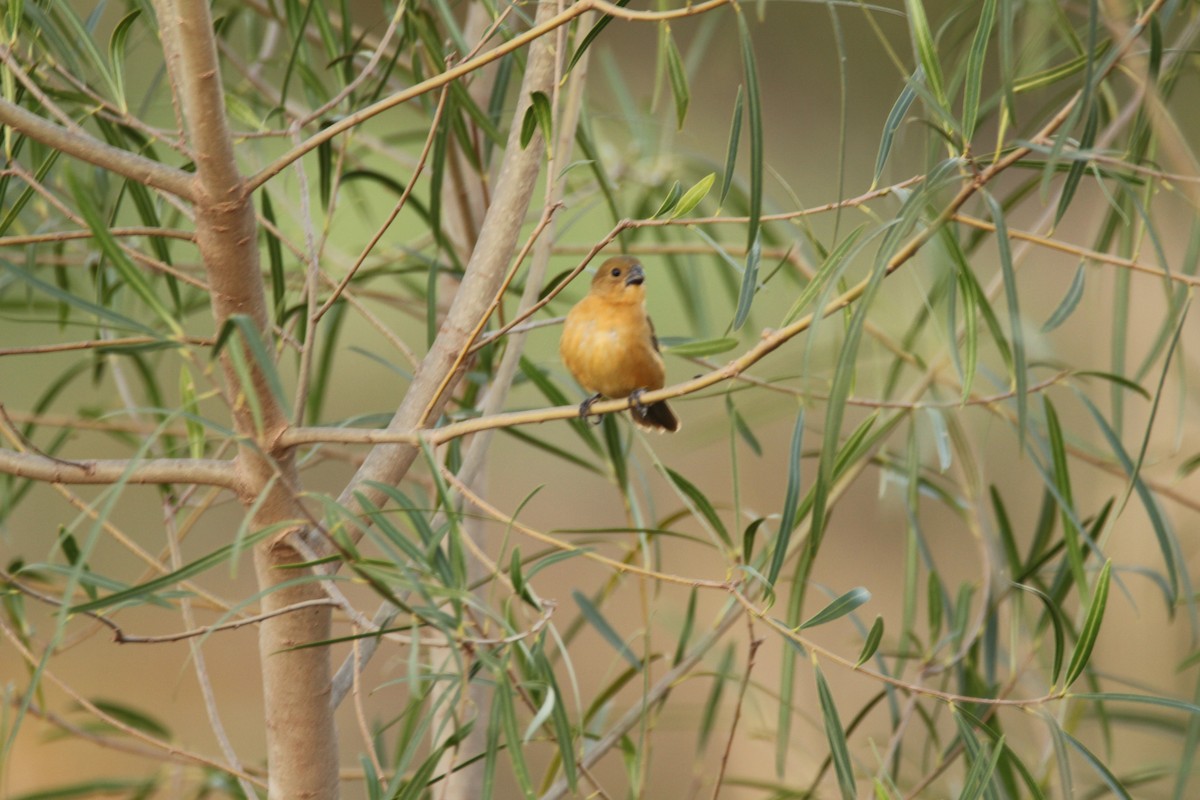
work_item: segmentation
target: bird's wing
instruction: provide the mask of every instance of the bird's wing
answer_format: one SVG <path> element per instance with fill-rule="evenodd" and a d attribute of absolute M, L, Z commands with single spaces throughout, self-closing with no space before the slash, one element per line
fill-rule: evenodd
<path fill-rule="evenodd" d="M 653 323 L 651 318 L 647 315 L 646 319 L 650 333 L 651 341 L 655 352 L 660 352 L 660 348 Z"/>

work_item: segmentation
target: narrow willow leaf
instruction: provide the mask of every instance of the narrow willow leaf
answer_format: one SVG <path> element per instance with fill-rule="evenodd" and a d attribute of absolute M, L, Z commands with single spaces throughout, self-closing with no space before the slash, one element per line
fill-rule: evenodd
<path fill-rule="evenodd" d="M 587 49 L 614 18 L 613 16 L 605 14 L 597 21 L 583 38 L 568 63 L 565 73 L 569 73 L 577 63 Z M 615 5 L 621 7 L 627 6 L 630 0 L 616 0 Z"/>
<path fill-rule="evenodd" d="M 90 602 L 79 604 L 69 607 L 68 612 L 74 614 L 93 612 L 117 604 L 133 600 L 154 600 L 154 595 L 228 560 L 235 549 L 235 544 L 231 543 L 220 547 L 172 572 Z M 284 522 L 265 528 L 250 535 L 237 544 L 239 549 L 263 539 L 289 526 L 291 522 Z"/>
<path fill-rule="evenodd" d="M 743 562 L 747 564 L 753 563 L 753 559 L 754 547 L 759 527 L 765 522 L 765 518 L 759 517 L 750 523 L 743 532 L 742 541 L 742 554 Z"/>
<path fill-rule="evenodd" d="M 762 108 L 753 43 L 740 6 L 735 5 L 739 27 L 744 78 L 746 89 L 750 136 L 750 157 L 751 161 L 750 178 L 749 214 L 747 248 L 752 252 L 760 243 L 760 224 L 764 192 L 763 181 L 764 168 Z M 748 272 L 750 266 L 748 258 Z"/>
<path fill-rule="evenodd" d="M 1055 216 L 1054 225 L 1057 226 L 1070 206 L 1090 160 L 1079 155 L 1075 155 L 1071 160 L 1070 166 L 1063 184 Z M 1082 152 L 1089 150 L 1093 147 L 1098 129 L 1099 123 L 1099 113 L 1096 104 L 1090 104 L 1084 130 L 1080 138 L 1077 149 Z"/>
<path fill-rule="evenodd" d="M 694 504 L 696 508 L 727 547 L 732 549 L 733 543 L 730 534 L 708 498 L 693 484 L 677 472 L 669 468 L 665 468 L 669 478 L 676 487 Z"/>
<path fill-rule="evenodd" d="M 710 173 L 683 193 L 671 213 L 671 218 L 678 218 L 691 212 L 708 194 L 715 180 L 715 173 Z"/>
<path fill-rule="evenodd" d="M 983 79 L 983 69 L 987 50 L 996 16 L 996 0 L 984 0 L 979 21 L 967 60 L 963 99 L 962 123 L 964 143 L 969 144 L 974 134 L 978 115 Z"/>
<path fill-rule="evenodd" d="M 1064 689 L 1069 688 L 1085 669 L 1092 652 L 1101 627 L 1107 600 L 1111 568 L 1111 560 L 1105 562 L 1097 579 L 1090 605 L 1076 645 L 1067 668 L 1063 684 Z"/>
<path fill-rule="evenodd" d="M 1128 792 L 1118 777 L 1105 765 L 1103 761 L 1088 749 L 1084 744 L 1067 732 L 1063 730 L 1063 736 L 1068 744 L 1078 752 L 1089 766 L 1097 773 L 1113 795 L 1124 800 L 1132 800 L 1132 796 Z"/>
<path fill-rule="evenodd" d="M 877 650 L 881 642 L 884 631 L 884 621 L 882 616 L 877 616 L 867 636 L 859 656 L 855 664 L 856 668 L 861 666 L 873 656 Z"/>
<path fill-rule="evenodd" d="M 536 796 L 524 756 L 524 749 L 517 724 L 517 720 L 512 688 L 507 675 L 500 671 L 493 694 L 493 703 L 498 706 L 501 725 L 508 745 L 507 749 L 515 778 L 522 795 L 528 800 L 533 800 Z"/>
<path fill-rule="evenodd" d="M 687 75 L 673 37 L 669 31 L 669 25 L 663 23 L 666 28 L 666 62 L 674 99 L 676 112 L 677 128 L 682 129 L 687 112 L 690 100 Z"/>
<path fill-rule="evenodd" d="M 1064 323 L 1074 311 L 1083 295 L 1085 285 L 1086 269 L 1085 264 L 1080 264 L 1069 288 L 1057 307 L 1041 328 L 1043 333 L 1050 332 Z"/>
<path fill-rule="evenodd" d="M 906 15 L 915 53 L 919 62 L 924 68 L 932 94 L 937 103 L 943 110 L 948 108 L 941 69 L 936 47 L 922 0 L 905 0 Z"/>
<path fill-rule="evenodd" d="M 1002 271 L 1010 325 L 1018 423 L 1018 439 L 1020 447 L 1024 447 L 1028 422 L 1028 398 L 1027 385 L 1028 381 L 1023 328 L 1019 305 L 1019 295 L 1003 209 L 1000 203 L 989 193 L 985 191 L 984 196 L 991 213 Z"/>
<path fill-rule="evenodd" d="M 114 81 L 115 97 L 119 108 L 123 111 L 127 111 L 128 107 L 125 94 L 125 87 L 123 63 L 125 59 L 125 48 L 130 28 L 141 14 L 141 9 L 135 9 L 124 17 L 114 28 L 109 44 L 109 58 Z"/>
<path fill-rule="evenodd" d="M 723 207 L 731 187 L 737 159 L 743 116 L 743 86 L 739 85 L 736 96 L 727 147 L 725 164 L 718 204 Z"/>
<path fill-rule="evenodd" d="M 837 598 L 800 625 L 796 630 L 802 630 L 828 623 L 845 615 L 851 613 L 871 599 L 870 591 L 862 587 L 857 587 Z"/>
<path fill-rule="evenodd" d="M 1089 55 L 1083 54 L 1068 61 L 1027 76 L 1019 78 L 1012 82 L 1011 86 L 1013 94 L 1019 94 L 1039 90 L 1051 85 L 1060 83 L 1065 79 L 1085 69 L 1089 61 Z M 1102 58 L 1111 47 L 1112 42 L 1107 40 L 1099 45 L 1093 57 L 1097 59 Z"/>
<path fill-rule="evenodd" d="M 551 690 L 546 690 L 544 699 L 541 705 L 528 725 L 522 738 L 522 743 L 527 745 L 532 738 L 547 720 L 549 720 L 557 701 L 557 695 Z"/>
<path fill-rule="evenodd" d="M 859 250 L 856 246 L 861 235 L 866 229 L 866 224 L 859 226 L 846 235 L 826 257 L 824 262 L 806 285 L 783 318 L 782 326 L 790 325 L 820 294 L 841 272 L 843 267 Z"/>
<path fill-rule="evenodd" d="M 893 105 L 885 122 L 876 161 L 873 179 L 871 187 L 875 188 L 878 184 L 892 147 L 895 135 L 917 94 L 917 87 L 923 84 L 925 75 L 924 66 L 918 66 L 908 81 Z"/>
<path fill-rule="evenodd" d="M 663 352 L 687 358 L 708 356 L 727 352 L 737 347 L 739 340 L 733 337 L 722 337 L 714 339 L 685 341 L 669 344 L 663 343 Z"/>
<path fill-rule="evenodd" d="M 538 128 L 538 118 L 535 104 L 531 102 L 526 109 L 522 120 L 522 124 L 520 136 L 520 145 L 523 150 L 528 146 Z"/>
<path fill-rule="evenodd" d="M 194 459 L 204 458 L 205 453 L 205 427 L 200 421 L 199 410 L 194 383 L 191 374 L 186 365 L 182 365 L 180 375 L 180 396 L 182 407 L 185 412 L 184 416 L 189 448 L 189 455 Z"/>
<path fill-rule="evenodd" d="M 1086 406 L 1100 428 L 1114 456 L 1121 465 L 1132 483 L 1152 524 L 1164 563 L 1170 588 L 1170 599 L 1173 604 L 1179 596 L 1179 571 L 1176 560 L 1176 554 L 1179 550 L 1179 544 L 1170 528 L 1156 499 L 1137 472 L 1133 463 L 1116 433 L 1092 401 L 1085 394 L 1076 391 L 1078 398 Z"/>
<path fill-rule="evenodd" d="M 542 133 L 548 157 L 552 157 L 553 153 L 552 145 L 553 141 L 553 114 L 550 102 L 546 94 L 540 91 L 536 91 L 531 94 L 531 108 Z"/>
<path fill-rule="evenodd" d="M 240 339 L 246 346 L 257 370 L 264 380 L 276 403 L 285 410 L 289 402 L 285 394 L 282 382 L 273 358 L 269 352 L 257 327 L 249 317 L 243 314 L 236 314 L 229 317 L 223 327 L 227 330 L 235 327 L 240 335 Z M 215 359 L 228 339 L 228 334 L 219 335 L 212 354 Z M 243 387 L 247 393 L 253 393 L 253 384 Z"/>
<path fill-rule="evenodd" d="M 814 664 L 814 669 L 826 735 L 830 745 L 831 754 L 843 800 L 854 800 L 857 796 L 857 787 L 849 754 L 846 737 L 831 692 L 820 668 Z"/>
<path fill-rule="evenodd" d="M 691 635 L 694 629 L 697 609 L 697 587 L 692 587 L 689 594 L 689 600 L 672 660 L 672 667 L 677 666 L 686 655 Z"/>
<path fill-rule="evenodd" d="M 269 191 L 264 187 L 262 191 L 261 207 L 264 219 L 271 223 L 271 227 L 263 226 L 263 230 L 266 241 L 272 293 L 272 304 L 275 322 L 281 325 L 286 308 L 286 279 L 283 262 L 282 245 L 275 231 L 278 227 Z"/>
<path fill-rule="evenodd" d="M 141 271 L 118 245 L 100 211 L 90 195 L 73 173 L 68 171 L 68 181 L 80 212 L 105 256 L 111 261 L 125 283 L 166 326 L 174 334 L 182 336 L 183 330 L 178 320 L 157 295 Z"/>
<path fill-rule="evenodd" d="M 43 280 L 32 273 L 0 257 L 0 267 L 10 272 L 23 283 L 51 297 L 57 301 L 76 308 L 90 315 L 94 315 L 97 320 L 105 320 L 106 324 L 118 330 L 133 331 L 149 336 L 159 336 L 158 332 L 142 323 L 103 306 L 92 303 L 72 292 L 65 291 L 54 285 Z"/>
<path fill-rule="evenodd" d="M 603 419 L 601 426 L 604 438 L 604 442 L 618 486 L 623 490 L 628 487 L 628 467 L 625 447 L 622 442 L 620 432 L 615 415 L 607 414 Z"/>
<path fill-rule="evenodd" d="M 588 597 L 578 590 L 573 590 L 572 595 L 586 619 L 617 652 L 635 669 L 641 669 L 641 662 L 625 642 L 605 618 L 599 609 Z"/>
<path fill-rule="evenodd" d="M 1065 633 L 1066 623 L 1063 617 L 1059 604 L 1046 594 L 1038 589 L 1021 583 L 1013 583 L 1012 586 L 1035 596 L 1041 601 L 1046 610 L 1046 617 L 1050 620 L 1054 636 L 1054 650 L 1050 680 L 1052 685 L 1056 683 L 1060 674 L 1065 650 Z"/>
<path fill-rule="evenodd" d="M 758 289 L 758 270 L 761 254 L 761 238 L 755 237 L 747 252 L 745 268 L 742 274 L 742 279 L 735 316 L 732 326 L 734 330 L 739 330 L 748 317 L 751 306 Z"/>
<path fill-rule="evenodd" d="M 1080 533 L 1074 520 L 1075 510 L 1064 439 L 1056 410 L 1047 395 L 1042 395 L 1043 405 L 1046 417 L 1048 443 L 1051 452 L 1054 484 L 1059 502 L 1063 528 L 1063 534 L 1068 556 L 1068 561 L 1075 584 L 1081 593 L 1086 592 L 1087 584 L 1084 562 L 1083 546 L 1080 540 Z"/>
<path fill-rule="evenodd" d="M 767 575 L 767 582 L 774 585 L 783 566 L 792 532 L 798 521 L 796 517 L 800 499 L 802 446 L 805 414 L 802 407 L 798 413 L 794 428 L 789 452 L 788 475 L 784 504 L 779 523 L 779 530 L 774 547 L 773 557 Z"/>
<path fill-rule="evenodd" d="M 1183 711 L 1194 716 L 1200 716 L 1200 704 L 1192 703 L 1165 696 L 1147 695 L 1113 692 L 1082 692 L 1080 693 L 1069 693 L 1070 697 L 1088 701 L 1109 702 L 1126 702 L 1156 706 Z"/>
<path fill-rule="evenodd" d="M 661 205 L 651 218 L 658 218 L 670 212 L 678 203 L 682 195 L 680 183 L 677 179 L 672 185 Z"/>
<path fill-rule="evenodd" d="M 578 773 L 576 762 L 577 756 L 575 752 L 575 734 L 567 714 L 566 704 L 560 699 L 564 696 L 555 678 L 553 666 L 546 656 L 544 647 L 537 647 L 536 663 L 540 670 L 540 678 L 547 686 L 547 694 L 559 699 L 551 705 L 551 720 L 553 728 L 553 737 L 558 747 L 558 754 L 570 791 L 575 792 Z"/>

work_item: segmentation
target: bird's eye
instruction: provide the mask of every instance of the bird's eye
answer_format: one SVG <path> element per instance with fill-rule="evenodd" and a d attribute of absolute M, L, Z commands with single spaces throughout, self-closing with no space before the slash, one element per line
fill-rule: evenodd
<path fill-rule="evenodd" d="M 622 274 L 620 268 L 613 268 L 611 271 L 611 275 L 614 277 L 618 277 Z"/>

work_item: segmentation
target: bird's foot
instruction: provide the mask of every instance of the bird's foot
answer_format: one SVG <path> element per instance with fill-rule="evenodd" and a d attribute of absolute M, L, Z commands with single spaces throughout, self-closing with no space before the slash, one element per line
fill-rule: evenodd
<path fill-rule="evenodd" d="M 632 404 L 633 409 L 642 420 L 648 417 L 648 407 L 641 402 L 641 396 L 645 393 L 646 389 L 640 388 L 630 393 L 629 398 Z"/>
<path fill-rule="evenodd" d="M 580 416 L 586 420 L 588 418 L 590 409 L 594 403 L 602 398 L 602 395 L 598 393 L 586 399 L 580 404 L 579 409 Z M 599 425 L 603 419 L 601 415 L 596 415 L 592 424 Z"/>

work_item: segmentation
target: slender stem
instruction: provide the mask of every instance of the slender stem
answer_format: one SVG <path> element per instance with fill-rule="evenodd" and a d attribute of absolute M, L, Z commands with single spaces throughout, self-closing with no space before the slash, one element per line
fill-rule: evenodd
<path fill-rule="evenodd" d="M 116 147 L 53 123 L 0 97 L 0 124 L 11 126 L 15 130 L 47 146 L 140 183 L 174 194 L 184 199 L 193 200 L 195 191 L 194 176 L 189 173 Z"/>

